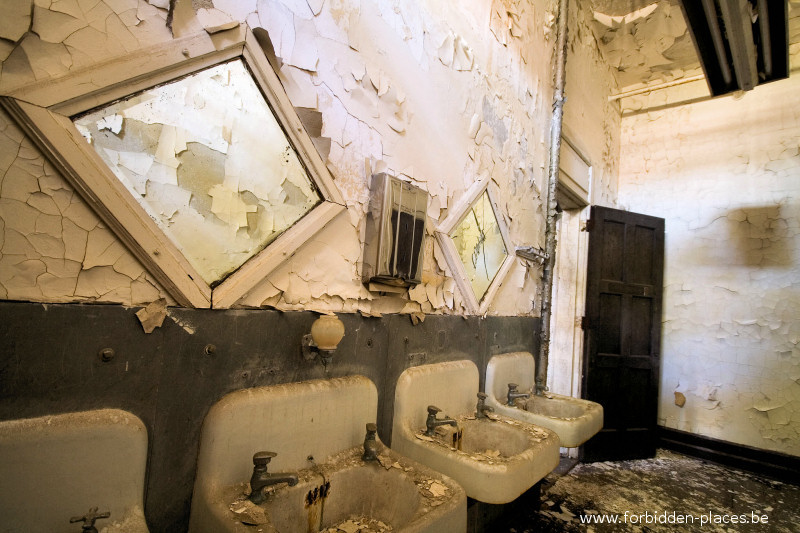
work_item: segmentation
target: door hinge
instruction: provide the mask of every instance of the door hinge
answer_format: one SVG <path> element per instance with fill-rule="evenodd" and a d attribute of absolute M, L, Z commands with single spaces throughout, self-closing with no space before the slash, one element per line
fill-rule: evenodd
<path fill-rule="evenodd" d="M 591 328 L 591 322 L 588 316 L 582 316 L 580 319 L 580 325 L 581 329 L 586 330 Z"/>
<path fill-rule="evenodd" d="M 586 231 L 588 232 L 592 231 L 592 230 L 594 226 L 594 219 L 591 218 L 586 220 L 581 229 L 582 231 Z"/>

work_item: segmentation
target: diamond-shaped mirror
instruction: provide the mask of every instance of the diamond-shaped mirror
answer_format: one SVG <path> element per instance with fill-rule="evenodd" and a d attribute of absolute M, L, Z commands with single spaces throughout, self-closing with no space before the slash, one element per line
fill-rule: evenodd
<path fill-rule="evenodd" d="M 182 40 L 182 44 L 167 43 L 120 58 L 86 72 L 79 71 L 26 89 L 24 95 L 0 98 L 1 104 L 21 125 L 67 179 L 179 304 L 195 307 L 230 307 L 344 209 L 344 201 L 253 34 L 244 25 L 211 35 L 204 32 Z"/>
<path fill-rule="evenodd" d="M 236 59 L 153 88 L 73 118 L 74 124 L 113 172 L 210 286 L 216 285 L 317 205 L 322 199 L 241 58 Z"/>
<path fill-rule="evenodd" d="M 464 200 L 437 228 L 437 238 L 464 299 L 468 309 L 473 312 L 482 313 L 486 311 L 493 296 L 513 262 L 513 256 L 508 255 L 507 232 L 500 213 L 493 199 L 494 195 L 484 182 L 479 182 L 469 191 Z"/>
<path fill-rule="evenodd" d="M 452 232 L 451 237 L 455 245 L 458 255 L 474 294 L 479 301 L 483 298 L 486 292 L 508 254 L 500 230 L 499 225 L 489 198 L 488 192 L 484 191 L 475 204 L 471 207 Z"/>

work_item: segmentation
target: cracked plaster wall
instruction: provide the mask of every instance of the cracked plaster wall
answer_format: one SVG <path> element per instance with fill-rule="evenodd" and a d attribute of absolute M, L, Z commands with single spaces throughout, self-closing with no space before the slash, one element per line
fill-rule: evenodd
<path fill-rule="evenodd" d="M 435 239 L 427 239 L 423 283 L 402 296 L 369 292 L 359 279 L 369 175 L 383 171 L 403 176 L 430 193 L 428 233 L 476 180 L 485 176 L 499 185 L 501 204 L 513 245 L 543 246 L 544 235 L 541 191 L 545 188 L 552 95 L 552 63 L 556 1 L 485 0 L 465 4 L 391 0 L 220 0 L 200 2 L 177 0 L 172 11 L 164 0 L 37 0 L 29 2 L 0 1 L 0 95 L 14 90 L 214 26 L 238 22 L 267 30 L 281 65 L 279 75 L 294 106 L 321 115 L 321 151 L 347 204 L 348 213 L 335 220 L 238 302 L 237 306 L 360 312 L 375 315 L 388 312 L 467 313 Z M 137 305 L 166 295 L 7 117 L 0 114 L 0 175 L 3 181 L 0 208 L 3 298 L 40 301 L 98 301 Z M 602 65 L 584 12 L 570 24 L 575 35 L 571 51 L 587 79 L 603 79 L 600 89 L 580 90 L 583 80 L 573 80 L 572 115 L 566 111 L 572 131 L 585 131 L 586 152 L 601 165 L 596 178 L 601 201 L 613 201 L 618 154 L 618 112 L 604 101 L 613 84 Z M 490 315 L 537 315 L 541 270 L 518 259 L 489 309 Z M 69 203 L 50 207 L 57 194 L 69 198 Z"/>
<path fill-rule="evenodd" d="M 608 95 L 618 90 L 614 73 L 603 59 L 590 27 L 593 14 L 587 8 L 587 2 L 571 2 L 565 92 L 567 100 L 564 106 L 563 135 L 591 165 L 590 203 L 612 207 L 616 205 L 618 175 L 620 160 L 620 116 L 616 104 L 608 101 Z M 559 222 L 556 265 L 553 294 L 554 310 L 551 321 L 551 341 L 548 369 L 548 388 L 560 394 L 580 396 L 580 370 L 582 366 L 583 348 L 582 343 L 583 333 L 575 321 L 582 315 L 585 290 L 587 234 L 580 231 L 580 222 L 588 218 L 589 208 L 562 213 Z"/>
<path fill-rule="evenodd" d="M 737 443 L 800 456 L 800 236 L 800 112 L 796 104 L 800 81 L 795 75 L 789 79 L 764 85 L 738 98 L 729 97 L 623 118 L 619 200 L 628 209 L 666 218 L 666 254 L 659 420 L 661 425 Z M 794 46 L 792 55 L 795 66 L 798 48 Z"/>
<path fill-rule="evenodd" d="M 72 188 L 52 167 L 4 112 L 0 110 L 0 297 L 4 299 L 55 302 L 85 301 L 137 305 L 167 296 L 136 259 L 101 221 Z"/>
<path fill-rule="evenodd" d="M 568 33 L 569 38 L 565 93 L 567 100 L 564 106 L 563 134 L 579 151 L 582 156 L 588 159 L 591 166 L 591 204 L 615 207 L 617 195 L 617 179 L 620 161 L 620 114 L 616 103 L 608 101 L 608 96 L 618 90 L 614 73 L 602 56 L 595 37 L 590 28 L 593 14 L 587 8 L 586 3 L 572 1 L 570 5 L 571 18 Z"/>

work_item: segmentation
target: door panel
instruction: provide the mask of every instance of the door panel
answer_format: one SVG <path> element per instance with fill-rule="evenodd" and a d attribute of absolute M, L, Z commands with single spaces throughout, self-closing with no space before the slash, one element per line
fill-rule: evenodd
<path fill-rule="evenodd" d="M 609 221 L 604 228 L 604 235 L 607 245 L 602 251 L 603 253 L 601 266 L 602 270 L 602 279 L 607 281 L 610 280 L 622 280 L 623 266 L 623 258 L 615 251 L 622 247 L 624 243 L 624 236 L 625 228 L 624 224 L 617 223 L 613 221 Z"/>
<path fill-rule="evenodd" d="M 653 457 L 655 451 L 661 323 L 661 303 L 663 279 L 664 219 L 602 207 L 594 206 L 591 211 L 590 224 L 584 345 L 585 349 L 583 387 L 584 398 L 603 404 L 605 417 L 603 430 L 584 445 L 581 459 L 591 461 Z"/>

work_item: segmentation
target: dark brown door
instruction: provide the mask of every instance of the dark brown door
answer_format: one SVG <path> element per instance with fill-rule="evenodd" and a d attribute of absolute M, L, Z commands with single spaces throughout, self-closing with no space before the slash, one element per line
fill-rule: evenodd
<path fill-rule="evenodd" d="M 588 461 L 645 458 L 655 455 L 660 346 L 664 243 L 664 219 L 597 206 L 593 206 L 590 214 L 586 309 L 584 324 L 584 360 L 583 393 L 585 398 L 600 403 L 604 408 L 604 428 L 584 445 L 582 459 Z"/>

